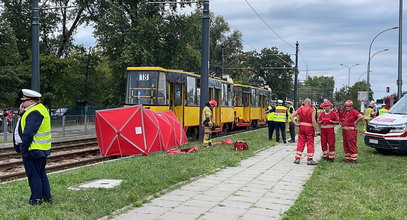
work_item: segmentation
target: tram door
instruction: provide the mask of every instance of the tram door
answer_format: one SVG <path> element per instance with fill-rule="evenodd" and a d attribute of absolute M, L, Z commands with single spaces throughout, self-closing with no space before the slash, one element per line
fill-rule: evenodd
<path fill-rule="evenodd" d="M 251 94 L 252 93 L 243 91 L 243 116 L 244 122 L 249 122 L 251 118 Z"/>
<path fill-rule="evenodd" d="M 184 84 L 180 83 L 170 83 L 169 89 L 170 97 L 170 110 L 172 110 L 178 119 L 182 126 L 184 125 L 183 119 L 184 107 L 184 95 L 185 95 L 183 91 L 184 91 Z"/>
<path fill-rule="evenodd" d="M 260 101 L 259 99 L 260 103 L 260 118 L 264 119 L 262 120 L 265 121 L 266 119 L 266 114 L 264 113 L 266 110 L 266 96 L 260 95 Z"/>

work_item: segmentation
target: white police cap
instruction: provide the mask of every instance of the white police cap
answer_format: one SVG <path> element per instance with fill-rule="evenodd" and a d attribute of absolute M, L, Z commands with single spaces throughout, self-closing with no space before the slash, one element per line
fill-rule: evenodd
<path fill-rule="evenodd" d="M 22 89 L 23 98 L 22 96 L 21 100 L 27 100 L 32 98 L 36 98 L 37 99 L 41 97 L 42 95 L 40 93 L 33 90 L 27 89 Z"/>
<path fill-rule="evenodd" d="M 282 104 L 284 102 L 281 100 L 277 100 L 278 103 Z"/>

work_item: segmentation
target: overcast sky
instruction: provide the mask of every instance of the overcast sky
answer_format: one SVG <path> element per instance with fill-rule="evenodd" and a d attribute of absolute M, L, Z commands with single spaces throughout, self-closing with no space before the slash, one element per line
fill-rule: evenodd
<path fill-rule="evenodd" d="M 247 0 L 254 9 L 266 22 L 272 30 L 258 17 L 245 0 L 210 0 L 210 11 L 224 17 L 233 30 L 240 30 L 243 34 L 244 50 L 260 50 L 265 47 L 270 48 L 275 46 L 284 53 L 295 54 L 295 44 L 298 40 L 301 56 L 299 60 L 300 80 L 305 79 L 308 67 L 308 76 L 314 76 L 325 75 L 334 76 L 336 89 L 348 84 L 348 69 L 340 64 L 350 66 L 359 64 L 351 69 L 350 84 L 352 85 L 359 79 L 366 79 L 369 46 L 375 36 L 382 31 L 399 25 L 399 0 L 348 0 L 344 1 L 334 0 Z M 385 49 L 389 50 L 379 53 L 371 59 L 371 73 L 370 80 L 375 98 L 380 98 L 393 93 L 397 93 L 398 37 L 398 29 L 385 32 L 377 37 L 372 46 L 371 55 Z M 88 45 L 94 44 L 91 33 L 93 28 L 89 28 L 79 30 L 76 36 L 76 42 Z M 405 57 L 403 59 L 403 70 L 407 66 Z M 385 87 L 390 87 L 390 94 L 385 92 Z M 403 83 L 403 91 L 407 90 L 406 83 Z M 407 39 L 404 35 L 403 39 L 404 45 Z M 405 73 L 402 80 L 407 81 Z M 277 36 L 273 31 L 277 33 L 282 39 Z M 294 55 L 291 60 L 296 60 Z M 403 58 L 407 54 L 403 53 Z"/>

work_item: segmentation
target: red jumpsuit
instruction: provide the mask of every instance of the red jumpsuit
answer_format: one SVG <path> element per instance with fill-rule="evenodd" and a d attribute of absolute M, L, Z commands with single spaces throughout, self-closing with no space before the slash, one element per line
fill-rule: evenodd
<path fill-rule="evenodd" d="M 352 108 L 349 112 L 345 111 L 344 110 L 342 121 L 341 120 L 342 126 L 343 144 L 345 155 L 345 161 L 347 162 L 356 161 L 358 157 L 357 137 L 358 131 L 356 126 L 355 128 L 355 122 L 358 118 L 358 116 L 360 113 L 356 110 Z"/>
<path fill-rule="evenodd" d="M 319 116 L 318 121 L 321 121 L 321 145 L 323 153 L 323 157 L 328 159 L 334 159 L 335 155 L 335 144 L 336 138 L 335 140 L 334 124 L 329 121 L 339 121 L 339 117 L 338 116 L 334 111 L 330 111 L 329 113 L 324 112 Z"/>
<path fill-rule="evenodd" d="M 302 155 L 303 150 L 304 152 L 305 145 L 307 145 L 307 148 L 308 160 L 312 160 L 313 159 L 314 151 L 314 129 L 312 125 L 312 114 L 314 110 L 311 108 L 307 106 L 301 106 L 297 111 L 300 123 L 299 124 L 299 129 L 297 147 L 296 152 L 295 159 L 300 159 Z"/>

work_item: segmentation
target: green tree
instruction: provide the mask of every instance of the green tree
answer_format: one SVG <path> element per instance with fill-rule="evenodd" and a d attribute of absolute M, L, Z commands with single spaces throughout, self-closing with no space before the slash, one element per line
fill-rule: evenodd
<path fill-rule="evenodd" d="M 246 74 L 244 78 L 249 81 L 247 83 L 254 86 L 260 86 L 260 87 L 268 85 L 272 90 L 278 99 L 293 98 L 293 72 L 292 66 L 293 62 L 288 54 L 285 54 L 279 51 L 276 47 L 272 47 L 271 49 L 267 48 L 262 49 L 260 53 L 255 51 L 253 53 L 251 56 L 248 56 L 247 65 L 250 71 Z"/>
<path fill-rule="evenodd" d="M 358 99 L 358 95 L 359 91 L 366 91 L 367 86 L 367 82 L 365 80 L 357 82 L 355 84 L 348 89 L 347 85 L 339 89 L 340 90 L 335 93 L 335 101 L 341 103 L 345 102 L 346 100 L 350 100 L 354 103 L 353 107 L 358 110 L 360 111 L 360 107 L 361 103 Z M 373 101 L 373 93 L 370 89 L 369 99 Z"/>
<path fill-rule="evenodd" d="M 19 56 L 17 44 L 17 38 L 16 38 L 9 22 L 0 17 L 0 83 L 0 94 L 2 94 L 2 98 L 0 102 L 0 107 L 6 107 L 15 106 L 16 102 L 18 91 L 21 86 L 23 82 L 21 78 L 21 70 L 19 65 L 21 64 L 20 56 Z"/>
<path fill-rule="evenodd" d="M 311 98 L 311 100 L 316 102 L 321 103 L 326 99 L 333 101 L 333 95 L 335 82 L 333 77 L 329 76 L 310 76 L 312 77 L 307 77 L 307 79 L 303 82 L 299 84 L 299 98 L 300 100 L 304 100 L 306 98 Z"/>

